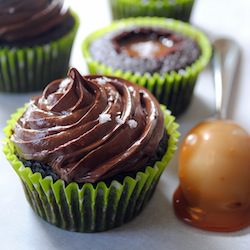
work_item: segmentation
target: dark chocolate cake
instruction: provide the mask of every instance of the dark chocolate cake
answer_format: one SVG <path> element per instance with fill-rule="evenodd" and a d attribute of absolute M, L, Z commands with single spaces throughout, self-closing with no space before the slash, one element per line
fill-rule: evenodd
<path fill-rule="evenodd" d="M 94 60 L 104 64 L 113 68 L 140 74 L 148 73 L 152 74 L 156 72 L 163 74 L 169 72 L 184 69 L 196 61 L 200 54 L 200 50 L 196 42 L 190 38 L 178 33 L 163 28 L 155 27 L 130 27 L 125 29 L 121 29 L 108 33 L 97 39 L 91 44 L 90 52 Z"/>

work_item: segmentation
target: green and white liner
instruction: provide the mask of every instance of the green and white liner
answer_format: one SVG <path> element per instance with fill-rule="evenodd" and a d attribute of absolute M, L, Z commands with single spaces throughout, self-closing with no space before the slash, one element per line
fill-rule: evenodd
<path fill-rule="evenodd" d="M 79 26 L 79 18 L 75 13 L 71 11 L 75 22 L 74 27 L 66 34 L 62 37 L 49 43 L 37 46 L 21 47 L 22 48 L 16 47 L 0 46 L 0 92 L 11 92 L 15 93 L 24 92 L 37 91 L 42 89 L 50 82 L 55 79 L 61 78 L 65 76 L 68 70 L 68 68 L 71 51 L 75 36 Z"/>
<path fill-rule="evenodd" d="M 193 6 L 195 0 L 109 0 L 112 15 L 113 19 L 119 19 L 131 17 L 148 16 L 166 17 L 169 18 L 178 19 L 187 22 L 189 21 Z"/>

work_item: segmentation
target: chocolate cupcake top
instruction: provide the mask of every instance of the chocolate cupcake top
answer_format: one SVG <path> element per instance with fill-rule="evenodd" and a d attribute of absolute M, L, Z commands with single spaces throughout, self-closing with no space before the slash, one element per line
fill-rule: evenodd
<path fill-rule="evenodd" d="M 68 19 L 70 15 L 68 9 L 63 8 L 63 0 L 0 0 L 0 41 L 10 42 L 17 41 L 32 39 L 45 33 L 55 28 L 59 25 L 63 23 Z"/>
<path fill-rule="evenodd" d="M 100 76 L 81 76 L 76 69 L 71 69 L 66 79 L 54 81 L 47 86 L 42 95 L 32 99 L 23 115 L 18 121 L 14 129 L 11 139 L 15 145 L 17 153 L 22 159 L 37 160 L 49 164 L 58 176 L 67 182 L 74 181 L 80 183 L 104 180 L 115 175 L 140 170 L 154 154 L 164 133 L 163 116 L 158 103 L 151 93 L 145 89 L 120 78 Z"/>
<path fill-rule="evenodd" d="M 197 60 L 200 54 L 200 50 L 198 44 L 190 38 L 162 27 L 154 27 L 133 26 L 126 28 L 121 28 L 115 31 L 106 34 L 96 39 L 90 46 L 90 52 L 94 60 L 109 66 L 115 70 L 119 69 L 125 71 L 130 71 L 134 73 L 153 73 L 157 72 L 162 73 L 166 73 L 174 70 L 177 71 L 185 68 Z"/>

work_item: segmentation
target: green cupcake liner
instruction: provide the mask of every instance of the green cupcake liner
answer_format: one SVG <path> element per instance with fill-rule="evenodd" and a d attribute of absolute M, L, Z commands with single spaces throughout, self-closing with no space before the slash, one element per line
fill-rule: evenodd
<path fill-rule="evenodd" d="M 102 180 L 95 185 L 87 183 L 80 187 L 77 183 L 73 182 L 67 185 L 62 179 L 54 182 L 51 177 L 42 178 L 41 173 L 32 173 L 31 169 L 23 166 L 15 154 L 14 144 L 10 140 L 15 124 L 18 119 L 26 109 L 22 108 L 12 115 L 4 131 L 6 136 L 3 152 L 20 178 L 24 189 L 27 200 L 35 212 L 46 221 L 56 226 L 67 230 L 81 232 L 94 232 L 107 230 L 119 226 L 135 217 L 145 206 L 152 195 L 162 173 L 166 167 L 176 149 L 176 145 L 179 134 L 177 130 L 178 126 L 174 121 L 174 118 L 166 108 L 162 106 L 166 130 L 169 135 L 168 148 L 161 161 L 156 162 L 155 166 L 148 166 L 144 172 L 138 172 L 135 178 L 127 176 L 122 183 L 115 180 L 114 179 L 108 187 Z"/>
<path fill-rule="evenodd" d="M 143 17 L 141 18 L 131 18 L 117 21 L 105 28 L 99 30 L 89 35 L 82 43 L 82 51 L 87 63 L 90 73 L 97 74 L 114 75 L 126 79 L 149 89 L 153 93 L 160 103 L 164 104 L 176 117 L 185 111 L 189 105 L 192 98 L 194 87 L 199 74 L 203 70 L 210 60 L 212 48 L 209 41 L 206 36 L 195 28 L 187 24 L 180 21 L 169 19 L 154 17 Z M 148 73 L 143 74 L 135 73 L 128 71 L 116 70 L 93 59 L 89 50 L 91 43 L 100 37 L 109 32 L 129 26 L 134 26 L 132 25 L 143 26 L 149 26 L 164 27 L 175 31 L 190 37 L 196 41 L 200 47 L 201 53 L 200 57 L 190 66 L 186 67 L 185 70 L 174 71 L 163 74 L 156 73 L 152 74 Z"/>
<path fill-rule="evenodd" d="M 189 23 L 190 16 L 193 8 L 194 0 L 178 0 L 174 1 L 166 0 L 126 0 L 109 0 L 112 16 L 114 20 L 119 19 L 131 17 L 146 16 L 154 16 L 172 18 L 181 20 Z"/>
<path fill-rule="evenodd" d="M 16 47 L 11 48 L 0 46 L 0 92 L 11 92 L 15 93 L 20 92 L 27 92 L 41 90 L 52 80 L 64 77 L 67 73 L 71 50 L 75 36 L 79 26 L 79 18 L 75 13 L 71 11 L 75 21 L 75 24 L 71 31 L 61 38 L 46 44 L 38 46 L 24 47 L 20 48 Z"/>

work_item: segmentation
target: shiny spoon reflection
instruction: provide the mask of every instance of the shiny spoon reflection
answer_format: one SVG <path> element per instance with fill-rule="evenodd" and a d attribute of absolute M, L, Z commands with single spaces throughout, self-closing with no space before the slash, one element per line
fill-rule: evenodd
<path fill-rule="evenodd" d="M 240 49 L 236 43 L 227 39 L 221 39 L 214 42 L 213 69 L 216 94 L 216 119 L 211 119 L 200 123 L 189 132 L 184 139 L 181 146 L 179 156 L 179 174 L 180 184 L 174 194 L 173 201 L 175 212 L 178 218 L 191 225 L 205 230 L 226 232 L 239 230 L 250 225 L 250 137 L 247 131 L 234 122 L 229 120 L 224 120 L 227 116 L 227 109 L 231 91 L 240 57 Z"/>

